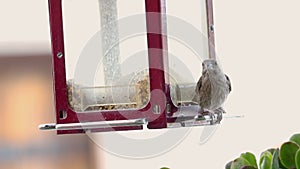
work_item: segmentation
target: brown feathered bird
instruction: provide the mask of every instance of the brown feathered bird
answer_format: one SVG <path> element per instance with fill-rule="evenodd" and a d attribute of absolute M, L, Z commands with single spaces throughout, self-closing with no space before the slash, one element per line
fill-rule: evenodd
<path fill-rule="evenodd" d="M 220 122 L 222 118 L 222 113 L 226 113 L 225 112 L 222 107 L 222 106 L 231 90 L 231 83 L 228 76 L 223 73 L 218 64 L 216 60 L 210 59 L 206 60 L 204 60 L 202 64 L 202 75 L 199 80 L 196 87 L 195 92 L 196 93 L 194 99 L 193 97 L 193 101 L 197 102 L 200 106 L 200 111 L 199 116 L 201 116 L 206 113 L 216 113 L 219 115 L 218 118 L 218 122 Z"/>

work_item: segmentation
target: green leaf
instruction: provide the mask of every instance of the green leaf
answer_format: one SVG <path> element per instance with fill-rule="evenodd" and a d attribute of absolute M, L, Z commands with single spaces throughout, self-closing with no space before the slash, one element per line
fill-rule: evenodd
<path fill-rule="evenodd" d="M 159 169 L 169 169 L 171 168 L 163 167 L 161 168 Z"/>
<path fill-rule="evenodd" d="M 257 167 L 251 166 L 244 166 L 239 169 L 259 169 Z"/>
<path fill-rule="evenodd" d="M 249 152 L 248 152 L 241 154 L 241 156 L 239 157 L 243 158 L 249 162 L 251 166 L 258 168 L 258 165 L 257 164 L 255 155 Z"/>
<path fill-rule="evenodd" d="M 279 169 L 280 168 L 279 155 L 279 149 L 276 149 L 274 153 L 273 153 L 272 168 L 273 169 Z"/>
<path fill-rule="evenodd" d="M 299 147 L 300 145 L 300 134 L 294 134 L 290 139 L 290 141 L 294 142 L 298 144 Z"/>
<path fill-rule="evenodd" d="M 296 167 L 298 169 L 300 169 L 300 148 L 296 153 L 295 159 Z"/>
<path fill-rule="evenodd" d="M 227 163 L 225 167 L 225 169 L 230 169 L 233 162 L 234 161 L 231 161 Z"/>
<path fill-rule="evenodd" d="M 271 148 L 266 151 L 268 151 L 273 155 L 275 153 L 276 149 L 275 148 Z"/>
<path fill-rule="evenodd" d="M 245 159 L 240 157 L 241 158 L 238 158 L 233 161 L 231 166 L 230 169 L 239 169 L 243 167 L 243 166 L 247 166 L 251 164 L 246 160 Z"/>
<path fill-rule="evenodd" d="M 295 168 L 296 166 L 295 161 L 295 157 L 296 153 L 299 149 L 299 145 L 293 142 L 287 142 L 283 144 L 282 145 L 280 149 L 279 157 L 284 167 L 289 168 Z"/>
<path fill-rule="evenodd" d="M 283 166 L 279 158 L 279 152 L 280 152 L 279 148 L 277 149 L 276 150 L 273 155 L 272 168 L 273 169 L 287 169 L 287 168 Z"/>
<path fill-rule="evenodd" d="M 271 169 L 272 161 L 273 157 L 271 153 L 272 152 L 266 151 L 264 152 L 263 152 L 260 158 L 260 160 L 259 165 L 261 169 Z"/>

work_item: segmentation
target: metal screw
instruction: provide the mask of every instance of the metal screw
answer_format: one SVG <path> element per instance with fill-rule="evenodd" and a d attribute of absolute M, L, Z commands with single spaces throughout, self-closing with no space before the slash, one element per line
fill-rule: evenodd
<path fill-rule="evenodd" d="M 62 52 L 58 52 L 57 55 L 58 58 L 62 58 L 63 57 L 63 53 Z"/>
<path fill-rule="evenodd" d="M 213 32 L 214 32 L 214 25 L 210 25 L 210 31 Z"/>

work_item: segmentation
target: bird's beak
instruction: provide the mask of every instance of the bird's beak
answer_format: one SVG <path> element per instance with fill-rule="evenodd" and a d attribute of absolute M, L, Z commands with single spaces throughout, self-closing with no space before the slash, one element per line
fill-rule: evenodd
<path fill-rule="evenodd" d="M 213 69 L 213 64 L 209 63 L 210 64 L 207 64 L 206 68 L 209 69 Z"/>

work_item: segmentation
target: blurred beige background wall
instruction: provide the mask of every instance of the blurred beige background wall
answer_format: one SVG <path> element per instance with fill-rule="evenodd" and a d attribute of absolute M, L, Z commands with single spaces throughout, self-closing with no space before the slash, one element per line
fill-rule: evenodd
<path fill-rule="evenodd" d="M 38 52 L 33 49 L 40 45 L 33 44 L 17 43 L 11 44 L 5 47 L 6 53 L 3 49 L 0 53 L 0 92 L 1 96 L 0 109 L 0 121 L 1 125 L 0 134 L 0 168 L 31 168 L 35 169 L 42 168 L 56 168 L 60 169 L 67 168 L 76 168 L 81 169 L 90 168 L 94 165 L 93 152 L 90 147 L 88 139 L 81 135 L 71 135 L 63 137 L 57 137 L 55 131 L 43 132 L 39 131 L 37 126 L 42 123 L 48 123 L 54 120 L 53 103 L 51 68 L 50 52 L 48 50 Z M 21 47 L 21 49 L 15 46 Z"/>
<path fill-rule="evenodd" d="M 97 152 L 96 161 L 97 165 L 107 169 L 128 168 L 137 169 L 141 168 L 152 169 L 168 166 L 173 169 L 198 168 L 221 169 L 229 161 L 238 156 L 241 152 L 250 151 L 258 155 L 267 148 L 278 146 L 292 134 L 300 131 L 299 122 L 299 109 L 300 81 L 299 77 L 300 67 L 300 53 L 298 49 L 300 38 L 300 25 L 299 21 L 300 11 L 300 0 L 288 0 L 284 1 L 274 0 L 229 0 L 225 1 L 215 0 L 214 3 L 217 52 L 225 72 L 232 78 L 233 90 L 225 106 L 228 114 L 242 114 L 246 117 L 242 119 L 228 119 L 224 120 L 212 138 L 204 145 L 197 144 L 203 128 L 193 128 L 188 137 L 180 144 L 170 151 L 160 156 L 152 158 L 138 160 L 118 157 L 101 149 L 93 144 L 93 151 Z M 47 0 L 11 0 L 0 2 L 0 43 L 5 44 L 13 42 L 26 42 L 49 43 Z M 56 136 L 55 133 L 48 133 L 46 138 L 66 138 Z M 26 136 L 17 135 L 11 140 L 25 139 Z M 34 123 L 29 121 L 25 124 L 36 124 L 40 121 L 34 116 Z M 0 113 L 2 117 L 0 121 L 5 121 L 8 116 Z M 1 138 L 8 138 L 3 135 L 8 131 L 6 130 L 1 133 Z M 48 122 L 55 117 L 47 117 Z M 186 3 L 193 3 L 193 0 L 187 0 Z M 49 97 L 49 93 L 40 97 Z M 47 112 L 47 116 L 52 116 L 51 112 Z M 39 135 L 39 131 L 33 131 L 27 134 L 34 132 Z M 185 7 L 181 5 L 177 7 L 181 9 Z M 103 138 L 106 134 L 98 134 Z M 164 131 L 154 131 L 158 134 Z M 30 88 L 35 85 L 28 84 Z M 190 9 L 185 9 L 188 14 Z M 10 109 L 16 110 L 17 106 Z M 0 48 L 2 51 L 7 48 Z M 39 86 L 43 88 L 44 84 Z"/>
<path fill-rule="evenodd" d="M 27 168 L 38 169 L 42 168 L 49 169 L 61 169 L 74 168 L 78 169 L 95 168 L 94 153 L 88 138 L 82 135 L 57 136 L 55 131 L 43 132 L 38 129 L 38 125 L 42 123 L 55 122 L 55 115 L 53 111 L 53 98 L 51 65 L 50 36 L 48 21 L 47 1 L 26 1 L 13 0 L 13 1 L 0 1 L 0 121 L 1 125 L 0 132 L 0 168 L 23 169 Z"/>

